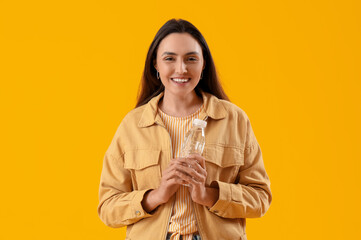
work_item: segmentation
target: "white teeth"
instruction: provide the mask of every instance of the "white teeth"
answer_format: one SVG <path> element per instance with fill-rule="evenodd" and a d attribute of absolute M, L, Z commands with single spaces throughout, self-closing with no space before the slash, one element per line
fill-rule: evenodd
<path fill-rule="evenodd" d="M 180 83 L 187 82 L 189 81 L 189 79 L 182 79 L 176 78 L 172 78 L 173 81 L 178 82 L 182 82 Z"/>

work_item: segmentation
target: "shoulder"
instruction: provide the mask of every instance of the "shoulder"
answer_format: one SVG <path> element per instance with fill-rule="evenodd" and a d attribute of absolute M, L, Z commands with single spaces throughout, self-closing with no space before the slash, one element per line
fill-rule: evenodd
<path fill-rule="evenodd" d="M 246 122 L 250 121 L 249 120 L 249 118 L 246 112 L 241 108 L 235 104 L 231 102 L 226 100 L 218 99 L 220 104 L 222 104 L 222 105 L 226 111 L 228 116 L 228 118 L 236 119 Z"/>
<path fill-rule="evenodd" d="M 145 105 L 138 107 L 131 110 L 125 115 L 118 126 L 114 137 L 117 138 L 124 135 L 125 134 L 130 133 L 138 128 L 138 124 L 144 111 L 145 107 Z"/>
<path fill-rule="evenodd" d="M 134 141 L 135 141 L 136 137 L 134 136 L 138 136 L 141 130 L 142 129 L 138 127 L 139 120 L 141 117 L 144 110 L 144 105 L 139 107 L 138 107 L 131 110 L 124 116 L 117 128 L 114 135 L 110 145 L 108 151 L 112 152 L 115 155 L 120 156 L 124 153 L 127 148 L 128 145 L 135 145 Z"/>
<path fill-rule="evenodd" d="M 148 103 L 146 104 L 133 109 L 126 114 L 120 124 L 118 130 L 120 135 L 121 134 L 129 134 L 131 135 L 139 131 L 143 131 L 147 129 L 146 127 L 152 125 L 153 121 L 154 123 L 154 118 L 155 110 L 151 108 L 151 107 Z"/>
<path fill-rule="evenodd" d="M 242 139 L 244 139 L 245 148 L 254 147 L 256 143 L 258 144 L 252 128 L 252 126 L 249 118 L 245 111 L 235 104 L 225 100 L 219 100 L 222 105 L 223 103 L 223 105 L 227 112 L 227 124 L 229 124 L 233 126 L 233 131 L 239 133 L 242 137 Z"/>
<path fill-rule="evenodd" d="M 146 104 L 139 107 L 133 109 L 128 112 L 124 117 L 121 123 L 122 124 L 129 124 L 133 123 L 138 124 L 138 123 L 141 118 L 146 107 Z"/>

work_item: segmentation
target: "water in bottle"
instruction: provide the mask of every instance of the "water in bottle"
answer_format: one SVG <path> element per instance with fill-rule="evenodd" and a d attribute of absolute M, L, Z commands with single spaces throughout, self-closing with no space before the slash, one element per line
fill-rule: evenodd
<path fill-rule="evenodd" d="M 194 119 L 192 125 L 192 127 L 185 135 L 181 149 L 180 157 L 186 158 L 187 157 L 192 154 L 198 154 L 202 155 L 205 143 L 205 132 L 204 130 L 207 124 L 208 123 L 204 121 L 199 119 Z M 189 187 L 189 185 L 187 184 L 183 184 L 184 186 Z"/>
<path fill-rule="evenodd" d="M 181 150 L 181 157 L 187 157 L 191 154 L 199 153 L 201 156 L 203 151 L 205 143 L 205 131 L 204 131 L 207 124 L 207 122 L 199 119 L 194 119 L 192 124 L 192 128 L 187 132 L 184 138 Z"/>

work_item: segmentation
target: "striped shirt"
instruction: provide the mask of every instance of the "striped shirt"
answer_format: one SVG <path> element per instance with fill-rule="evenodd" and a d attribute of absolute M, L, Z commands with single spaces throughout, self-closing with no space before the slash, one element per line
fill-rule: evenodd
<path fill-rule="evenodd" d="M 192 202 L 188 187 L 184 186 L 180 186 L 180 187 L 176 193 L 176 198 L 172 213 L 171 220 L 170 218 L 169 232 L 173 233 L 170 240 L 179 240 L 181 235 L 183 235 L 183 240 L 192 240 L 192 233 L 197 232 L 196 220 L 193 211 Z M 199 116 L 203 108 L 203 104 L 197 111 L 190 115 L 185 117 L 175 117 L 167 115 L 158 108 L 158 112 L 166 128 L 170 134 L 171 138 L 173 153 L 173 157 L 176 158 L 180 156 L 181 148 L 182 143 L 185 135 L 191 128 L 193 119 L 199 118 Z"/>

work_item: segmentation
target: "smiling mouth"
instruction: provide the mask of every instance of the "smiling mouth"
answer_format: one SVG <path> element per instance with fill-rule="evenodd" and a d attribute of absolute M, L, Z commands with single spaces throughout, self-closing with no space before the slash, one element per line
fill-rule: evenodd
<path fill-rule="evenodd" d="M 191 78 L 171 78 L 171 80 L 177 83 L 185 83 L 191 80 L 189 79 Z"/>

